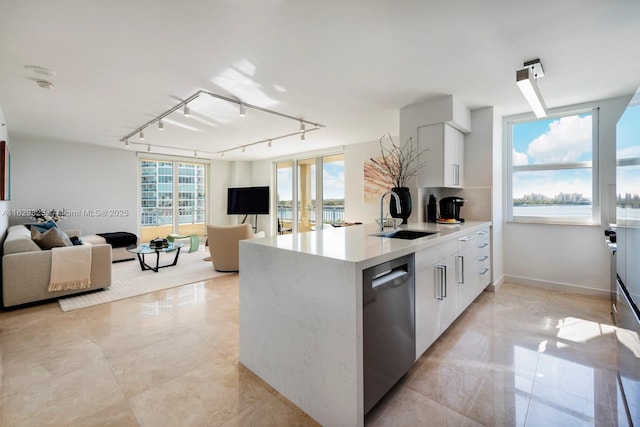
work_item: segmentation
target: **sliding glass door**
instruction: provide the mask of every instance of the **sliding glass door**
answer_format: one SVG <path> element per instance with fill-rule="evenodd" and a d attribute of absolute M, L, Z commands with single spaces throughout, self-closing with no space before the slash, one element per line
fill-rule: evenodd
<path fill-rule="evenodd" d="M 206 233 L 206 208 L 207 202 L 206 165 L 202 163 L 166 160 L 140 159 L 140 220 L 141 238 L 143 242 L 147 242 L 156 237 L 165 237 L 169 234 L 174 233 L 185 235 L 195 234 L 203 237 Z"/>
<path fill-rule="evenodd" d="M 277 223 L 278 234 L 285 234 L 296 230 L 302 232 L 321 228 L 323 224 L 339 223 L 344 221 L 344 154 L 339 154 L 329 155 L 276 163 Z"/>

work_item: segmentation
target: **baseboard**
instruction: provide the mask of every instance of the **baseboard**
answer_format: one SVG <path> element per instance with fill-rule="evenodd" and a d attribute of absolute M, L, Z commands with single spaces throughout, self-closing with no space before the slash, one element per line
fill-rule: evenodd
<path fill-rule="evenodd" d="M 517 276 L 505 275 L 503 278 L 505 282 L 535 287 L 567 293 L 607 298 L 609 298 L 611 293 L 607 290 L 586 287 L 570 284 L 546 281 Z"/>
<path fill-rule="evenodd" d="M 485 291 L 491 292 L 495 292 L 499 290 L 499 289 L 504 283 L 505 279 L 504 275 L 498 279 L 493 281 L 490 285 L 485 288 Z"/>

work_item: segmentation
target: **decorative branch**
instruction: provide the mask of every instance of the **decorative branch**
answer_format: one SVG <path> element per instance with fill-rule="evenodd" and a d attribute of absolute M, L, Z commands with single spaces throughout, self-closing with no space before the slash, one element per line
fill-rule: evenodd
<path fill-rule="evenodd" d="M 372 167 L 383 176 L 386 181 L 393 187 L 405 187 L 411 178 L 415 177 L 422 168 L 426 166 L 426 162 L 419 162 L 419 157 L 429 149 L 426 149 L 419 152 L 413 150 L 413 141 L 411 137 L 401 146 L 395 143 L 391 135 L 386 135 L 391 143 L 391 148 L 386 148 L 383 142 L 384 136 L 379 139 L 381 155 L 382 157 L 378 159 L 371 158 Z"/>

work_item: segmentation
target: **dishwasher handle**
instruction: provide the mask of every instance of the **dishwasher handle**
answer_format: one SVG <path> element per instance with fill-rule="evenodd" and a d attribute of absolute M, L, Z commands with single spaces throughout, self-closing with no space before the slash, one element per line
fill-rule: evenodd
<path fill-rule="evenodd" d="M 371 289 L 374 289 L 380 286 L 386 285 L 397 286 L 405 282 L 408 278 L 408 265 L 403 265 L 403 266 L 396 268 L 387 271 L 377 275 L 372 281 Z"/>

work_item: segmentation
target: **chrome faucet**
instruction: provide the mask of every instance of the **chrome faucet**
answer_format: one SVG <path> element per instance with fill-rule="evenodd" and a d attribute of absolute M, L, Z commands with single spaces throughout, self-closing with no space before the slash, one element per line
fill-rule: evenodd
<path fill-rule="evenodd" d="M 396 208 L 396 213 L 401 213 L 401 209 L 399 196 L 395 192 L 390 190 L 382 194 L 380 201 L 380 231 L 384 231 L 384 225 L 385 221 L 384 216 L 384 202 L 383 204 L 384 199 L 387 194 L 391 194 L 395 200 Z M 395 221 L 393 224 L 394 228 L 396 228 Z"/>

